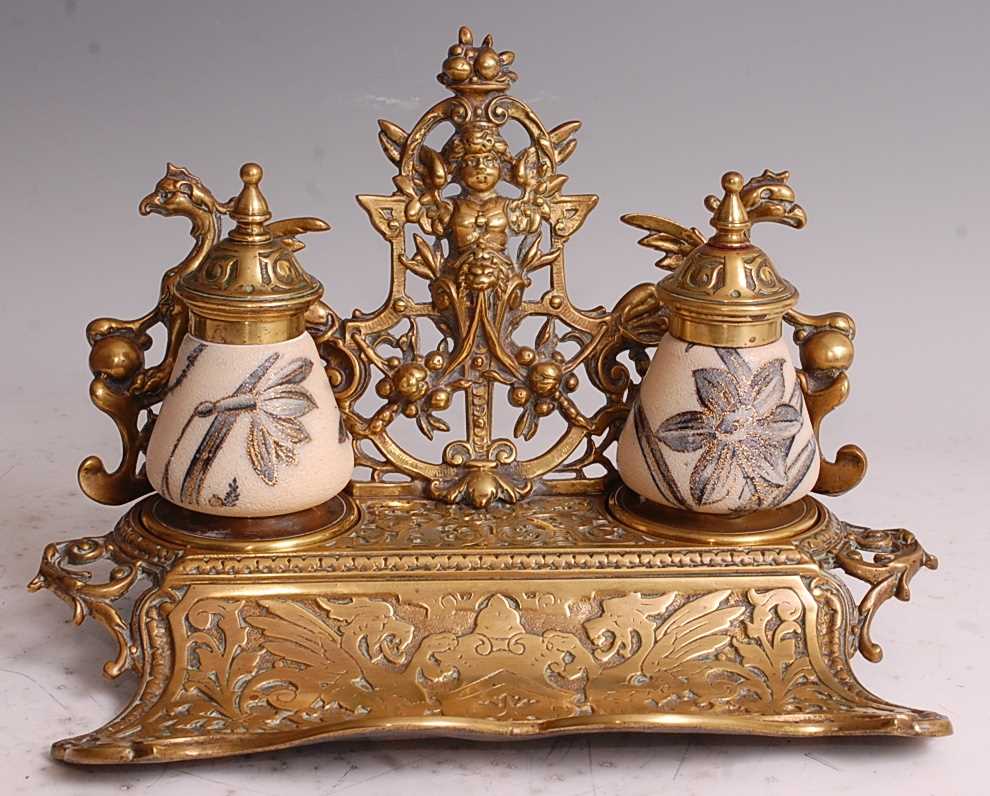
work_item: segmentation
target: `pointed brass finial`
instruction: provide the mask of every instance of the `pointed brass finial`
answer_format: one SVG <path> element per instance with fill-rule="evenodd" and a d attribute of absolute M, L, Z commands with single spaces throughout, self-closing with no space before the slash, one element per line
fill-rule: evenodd
<path fill-rule="evenodd" d="M 716 235 L 712 238 L 713 242 L 732 245 L 746 243 L 749 239 L 749 232 L 752 225 L 748 216 L 740 194 L 744 186 L 743 176 L 739 172 L 731 171 L 724 174 L 721 179 L 721 184 L 725 193 L 721 201 L 710 202 L 716 197 L 707 197 L 706 206 L 715 204 L 710 224 L 717 230 Z"/>
<path fill-rule="evenodd" d="M 272 217 L 267 201 L 259 188 L 259 184 L 263 176 L 263 169 L 258 163 L 249 162 L 242 165 L 239 176 L 243 183 L 243 187 L 240 193 L 232 202 L 230 217 L 237 222 L 237 226 L 231 231 L 229 237 L 234 240 L 248 242 L 262 242 L 270 240 L 272 236 L 265 225 Z"/>

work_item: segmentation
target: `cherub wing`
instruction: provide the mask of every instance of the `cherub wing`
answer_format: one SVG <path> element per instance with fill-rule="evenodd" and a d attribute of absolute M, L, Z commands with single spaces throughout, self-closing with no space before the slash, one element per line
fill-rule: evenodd
<path fill-rule="evenodd" d="M 181 483 L 180 494 L 182 501 L 186 503 L 199 503 L 202 487 L 210 468 L 237 420 L 237 414 L 233 412 L 224 412 L 216 416 L 205 434 L 191 460 Z M 280 356 L 276 353 L 270 356 L 259 365 L 246 377 L 235 391 L 234 396 L 252 393 Z"/>
<path fill-rule="evenodd" d="M 620 218 L 626 224 L 650 232 L 637 242 L 641 245 L 663 252 L 663 256 L 656 262 L 656 266 L 668 270 L 675 270 L 689 253 L 706 241 L 705 237 L 696 227 L 687 228 L 661 217 L 645 214 L 626 214 Z"/>
<path fill-rule="evenodd" d="M 564 163 L 573 153 L 577 145 L 577 141 L 571 137 L 581 128 L 581 121 L 572 120 L 561 124 L 549 131 L 550 142 L 554 149 L 558 166 Z"/>
<path fill-rule="evenodd" d="M 378 122 L 380 130 L 378 137 L 381 146 L 386 156 L 394 165 L 399 166 L 401 161 L 403 151 L 408 135 L 400 126 L 381 118 Z"/>
<path fill-rule="evenodd" d="M 439 190 L 445 187 L 450 178 L 444 161 L 440 154 L 426 145 L 421 145 L 420 150 L 417 171 L 422 177 L 425 184 L 429 189 Z"/>
<path fill-rule="evenodd" d="M 512 159 L 512 168 L 508 178 L 513 184 L 527 192 L 529 196 L 551 197 L 559 193 L 568 179 L 566 175 L 554 173 L 554 167 L 546 156 L 541 159 L 535 143 L 520 150 Z M 581 126 L 580 121 L 568 121 L 549 131 L 548 138 L 543 141 L 544 152 L 549 143 L 557 168 L 573 154 L 578 142 L 571 137 Z"/>
<path fill-rule="evenodd" d="M 419 155 L 410 184 L 406 186 L 402 175 L 396 178 L 399 189 L 408 196 L 423 194 L 426 190 L 438 190 L 443 188 L 450 179 L 442 158 L 434 149 L 422 144 L 419 151 Z M 386 156 L 395 166 L 400 166 L 409 134 L 396 124 L 386 120 L 379 120 L 379 142 Z"/>

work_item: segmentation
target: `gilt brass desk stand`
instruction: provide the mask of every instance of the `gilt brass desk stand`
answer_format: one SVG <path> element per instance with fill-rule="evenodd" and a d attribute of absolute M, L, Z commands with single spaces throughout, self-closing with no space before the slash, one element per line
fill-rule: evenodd
<path fill-rule="evenodd" d="M 136 672 L 139 691 L 122 714 L 92 733 L 54 743 L 54 757 L 74 763 L 161 762 L 268 750 L 336 738 L 429 735 L 504 738 L 596 731 L 702 731 L 787 736 L 864 735 L 935 736 L 952 732 L 946 717 L 883 702 L 860 686 L 849 665 L 857 649 L 872 662 L 883 654 L 870 635 L 875 612 L 891 596 L 906 600 L 912 575 L 937 563 L 906 530 L 872 530 L 843 523 L 811 496 L 782 509 L 729 518 L 660 509 L 621 487 L 610 457 L 649 362 L 648 351 L 672 330 L 664 292 L 651 282 L 633 287 L 611 309 L 577 310 L 565 291 L 564 249 L 598 200 L 593 195 L 565 194 L 561 167 L 574 152 L 578 121 L 547 129 L 531 108 L 509 95 L 514 57 L 462 28 L 438 79 L 454 94 L 429 109 L 409 131 L 380 121 L 379 142 L 397 171 L 392 195 L 359 195 L 358 201 L 392 252 L 388 298 L 377 311 L 342 318 L 321 301 L 305 316 L 354 445 L 355 478 L 329 510 L 258 519 L 213 517 L 171 507 L 158 495 L 142 497 L 106 536 L 49 544 L 31 589 L 49 588 L 73 606 L 76 624 L 92 617 L 114 636 L 119 653 L 103 667 L 107 677 Z M 232 212 L 186 170 L 171 165 L 141 210 L 190 220 L 195 245 L 185 260 L 165 273 L 156 308 L 133 322 L 103 318 L 90 324 L 92 400 L 115 421 L 123 442 L 123 460 L 111 473 L 93 456 L 79 468 L 82 490 L 100 503 L 124 504 L 151 492 L 141 461 L 189 319 L 175 283 L 196 268 L 218 241 L 221 216 Z M 797 381 L 814 428 L 847 396 L 854 326 L 845 314 L 812 316 L 782 309 L 801 352 Z M 768 172 L 744 185 L 730 174 L 726 183 L 753 220 L 797 217 L 786 175 Z M 665 252 L 661 266 L 674 269 L 705 241 L 698 230 L 639 215 L 628 220 L 651 231 L 644 242 Z M 859 483 L 867 467 L 862 450 L 844 445 L 833 462 L 822 457 L 814 492 L 837 495 Z M 163 361 L 147 367 L 148 331 L 159 323 L 169 332 Z M 289 250 L 306 225 L 276 221 L 265 228 Z M 437 456 L 415 455 L 404 442 L 410 429 L 437 446 Z M 870 586 L 859 606 L 835 572 L 839 569 Z M 529 142 L 514 156 L 502 135 L 514 125 Z M 434 150 L 426 140 L 442 124 L 454 132 Z M 100 559 L 111 564 L 104 583 L 85 570 Z M 517 413 L 514 428 L 501 427 L 505 406 Z M 126 595 L 135 599 L 129 618 L 115 604 Z"/>

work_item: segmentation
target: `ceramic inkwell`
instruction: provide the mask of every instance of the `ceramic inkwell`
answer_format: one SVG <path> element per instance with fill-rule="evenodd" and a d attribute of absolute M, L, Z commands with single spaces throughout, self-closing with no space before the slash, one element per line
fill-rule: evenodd
<path fill-rule="evenodd" d="M 722 176 L 723 198 L 707 197 L 715 234 L 692 250 L 657 287 L 659 301 L 667 314 L 668 332 L 661 339 L 622 432 L 616 460 L 623 481 L 639 495 L 664 507 L 699 513 L 737 515 L 784 506 L 800 500 L 811 491 L 819 475 L 819 453 L 798 377 L 782 334 L 782 319 L 798 300 L 798 290 L 778 274 L 768 255 L 750 241 L 751 226 L 756 221 L 776 221 L 800 229 L 807 220 L 783 174 L 767 173 L 745 185 L 741 175 L 733 171 Z M 643 243 L 663 248 L 666 220 L 646 216 L 626 216 L 626 222 L 652 230 Z"/>
<path fill-rule="evenodd" d="M 174 292 L 189 310 L 188 331 L 178 350 L 175 367 L 147 451 L 147 475 L 153 487 L 169 501 L 198 512 L 230 516 L 259 517 L 288 514 L 316 506 L 335 496 L 349 481 L 353 467 L 352 447 L 314 341 L 306 329 L 306 315 L 320 300 L 324 287 L 302 269 L 294 253 L 303 246 L 291 236 L 302 232 L 327 230 L 329 226 L 316 218 L 296 219 L 268 224 L 272 215 L 259 187 L 263 169 L 250 162 L 241 168 L 242 191 L 230 204 L 229 215 L 237 223 L 226 238 L 215 245 L 199 265 L 179 278 Z"/>

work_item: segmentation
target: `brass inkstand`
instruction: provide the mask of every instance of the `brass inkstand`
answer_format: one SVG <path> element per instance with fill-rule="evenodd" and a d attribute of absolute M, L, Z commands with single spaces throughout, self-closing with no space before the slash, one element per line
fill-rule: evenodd
<path fill-rule="evenodd" d="M 749 225 L 762 219 L 804 224 L 785 173 L 768 172 L 748 182 L 727 173 L 724 198 L 709 197 L 716 237 L 651 216 L 630 216 L 673 274 L 630 289 L 611 310 L 574 308 L 565 289 L 564 248 L 598 201 L 594 195 L 566 195 L 560 168 L 574 152 L 578 121 L 547 129 L 531 107 L 509 95 L 514 57 L 462 28 L 438 78 L 453 94 L 427 110 L 409 131 L 382 120 L 378 141 L 397 170 L 394 193 L 357 198 L 392 254 L 388 297 L 378 310 L 342 318 L 320 300 L 318 286 L 293 259 L 299 232 L 326 228 L 314 218 L 271 223 L 261 196 L 222 204 L 189 171 L 172 165 L 140 210 L 189 219 L 195 244 L 188 257 L 165 273 L 157 306 L 137 320 L 100 319 L 89 325 L 93 402 L 118 425 L 123 460 L 109 473 L 95 456 L 83 461 L 78 478 L 85 494 L 105 504 L 136 502 L 108 535 L 48 545 L 32 589 L 48 588 L 72 605 L 76 624 L 92 617 L 119 645 L 106 676 L 136 672 L 139 690 L 125 711 L 98 730 L 54 744 L 54 757 L 74 763 L 160 762 L 245 753 L 338 738 L 422 735 L 510 738 L 592 731 L 703 731 L 784 736 L 870 735 L 935 736 L 952 732 L 946 717 L 884 702 L 861 687 L 849 665 L 857 649 L 871 662 L 882 656 L 870 633 L 875 611 L 892 596 L 906 601 L 912 575 L 937 563 L 906 530 L 873 530 L 844 523 L 810 495 L 791 501 L 802 478 L 820 494 L 839 494 L 860 482 L 867 464 L 860 448 L 844 445 L 833 462 L 819 455 L 818 425 L 848 394 L 854 325 L 845 314 L 807 316 L 794 310 L 796 294 L 749 239 Z M 243 343 L 300 315 L 260 299 L 253 314 L 233 311 L 255 300 L 210 289 L 206 318 L 192 288 L 200 277 L 231 287 L 245 251 L 217 257 L 224 214 L 276 253 L 252 252 L 260 293 L 278 294 L 265 279 L 291 281 L 338 405 L 357 469 L 344 493 L 311 510 L 261 518 L 200 513 L 151 493 L 143 462 L 160 403 L 191 362 L 177 358 L 190 317 Z M 703 406 L 660 422 L 639 390 L 653 348 L 672 341 L 688 356 L 722 357 L 694 376 Z M 659 497 L 650 501 L 622 485 L 610 456 L 629 418 Z M 802 366 L 754 365 L 747 347 L 777 341 L 783 321 L 793 327 Z M 169 333 L 163 360 L 152 367 L 143 362 L 156 323 Z M 507 125 L 521 126 L 530 143 L 513 155 L 502 135 Z M 303 465 L 304 447 L 278 451 L 284 472 Z M 870 587 L 857 606 L 837 569 Z M 234 511 L 244 483 L 208 505 Z M 450 125 L 454 133 L 434 149 L 426 143 L 437 127 Z M 242 169 L 245 191 L 256 190 L 261 169 Z M 111 565 L 103 582 L 86 569 L 101 560 Z M 402 426 L 418 431 L 424 443 L 411 450 Z M 804 411 L 814 430 L 805 442 L 797 438 Z M 254 456 L 255 471 L 271 483 L 269 464 Z M 221 400 L 198 406 L 199 415 L 220 413 Z M 503 429 L 496 403 L 517 413 Z M 690 473 L 674 456 L 699 457 Z M 658 355 L 649 379 L 666 378 Z M 129 618 L 115 603 L 133 597 Z M 236 407 L 255 407 L 241 392 Z M 746 505 L 718 513 L 732 499 Z"/>

